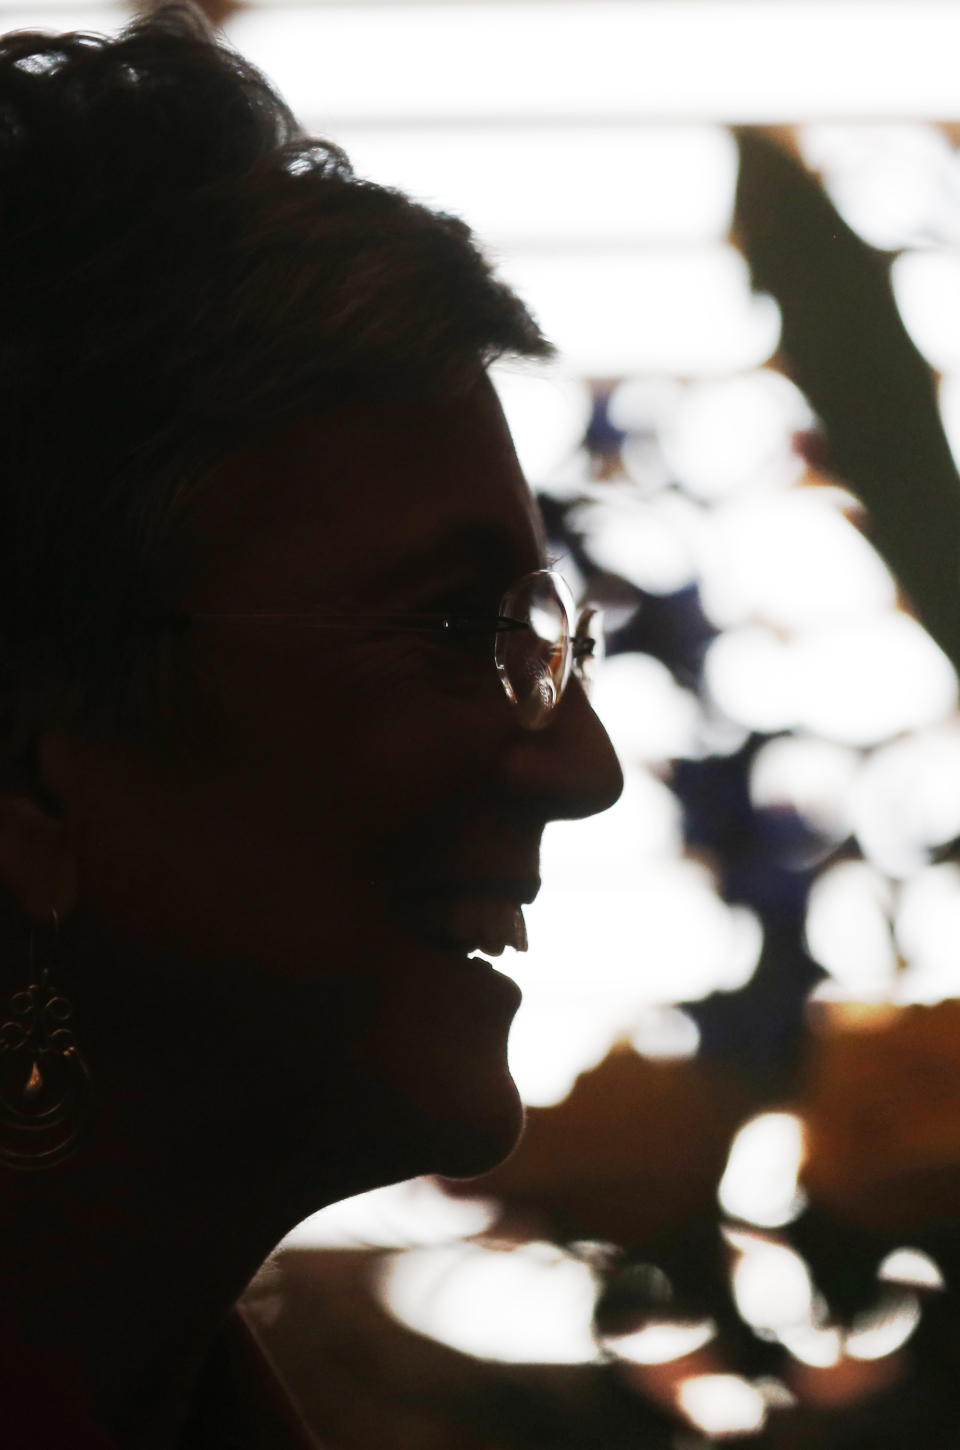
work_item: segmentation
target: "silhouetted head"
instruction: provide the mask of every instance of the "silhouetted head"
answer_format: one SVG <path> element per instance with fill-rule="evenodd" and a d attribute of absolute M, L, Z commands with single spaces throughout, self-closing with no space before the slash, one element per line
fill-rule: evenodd
<path fill-rule="evenodd" d="M 141 1112 L 176 1121 L 232 1150 L 252 1136 L 298 1158 L 304 1205 L 331 1173 L 346 1189 L 430 1169 L 477 1172 L 510 1148 L 520 1123 L 504 1049 L 517 989 L 466 953 L 510 938 L 517 905 L 536 891 L 539 838 L 547 819 L 601 810 L 619 793 L 619 767 L 577 684 L 572 684 L 545 729 L 526 729 L 496 673 L 493 628 L 505 590 L 543 565 L 540 523 L 485 370 L 499 356 L 545 356 L 550 350 L 522 303 L 493 276 L 463 223 L 354 176 L 340 149 L 305 136 L 262 75 L 212 38 L 191 8 L 173 5 L 111 39 L 17 33 L 0 41 L 0 856 L 11 944 L 22 926 L 59 914 L 64 976 L 105 1117 L 133 1074 Z M 453 614 L 486 618 L 487 630 L 454 636 L 362 622 L 362 617 Z"/>

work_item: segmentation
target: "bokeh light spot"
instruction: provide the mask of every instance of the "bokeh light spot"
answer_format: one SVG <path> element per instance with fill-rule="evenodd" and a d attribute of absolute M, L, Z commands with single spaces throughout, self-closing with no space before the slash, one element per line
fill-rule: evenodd
<path fill-rule="evenodd" d="M 893 1251 L 884 1258 L 878 1269 L 878 1277 L 882 1280 L 925 1289 L 943 1290 L 946 1286 L 944 1276 L 935 1261 L 923 1251 L 905 1246 Z"/>
<path fill-rule="evenodd" d="M 793 1113 L 769 1112 L 755 1117 L 742 1127 L 734 1140 L 719 1188 L 719 1200 L 722 1208 L 733 1217 L 764 1227 L 780 1227 L 796 1217 L 803 1205 L 803 1199 L 798 1189 L 798 1177 L 804 1154 L 804 1134 L 802 1122 Z"/>
<path fill-rule="evenodd" d="M 901 1348 L 910 1338 L 920 1323 L 921 1311 L 917 1295 L 905 1291 L 895 1295 L 891 1302 L 884 1302 L 877 1308 L 858 1317 L 845 1339 L 845 1351 L 852 1359 L 873 1360 L 883 1358 Z"/>
<path fill-rule="evenodd" d="M 496 1218 L 497 1206 L 492 1199 L 463 1197 L 452 1198 L 427 1178 L 418 1178 L 344 1199 L 309 1216 L 283 1239 L 283 1248 L 415 1247 L 433 1245 L 482 1233 Z"/>
<path fill-rule="evenodd" d="M 531 1242 L 508 1251 L 497 1251 L 470 1244 L 420 1249 L 387 1256 L 381 1266 L 377 1291 L 388 1310 L 405 1325 L 464 1353 L 492 1361 L 570 1364 L 594 1361 L 598 1352 L 590 1327 L 596 1294 L 595 1277 L 589 1268 L 549 1243 Z"/>
<path fill-rule="evenodd" d="M 756 1329 L 774 1333 L 812 1323 L 814 1312 L 814 1289 L 807 1265 L 798 1253 L 784 1245 L 747 1234 L 727 1235 L 728 1239 L 741 1251 L 731 1277 L 737 1309 L 745 1321 Z"/>
<path fill-rule="evenodd" d="M 892 992 L 897 963 L 891 928 L 892 893 L 888 880 L 866 861 L 842 861 L 828 868 L 814 882 L 809 895 L 805 932 L 807 948 L 816 961 L 855 998 L 882 999 Z"/>
<path fill-rule="evenodd" d="M 706 502 L 754 488 L 783 488 L 798 479 L 804 466 L 792 445 L 793 435 L 811 427 L 813 420 L 811 409 L 795 385 L 780 373 L 764 369 L 732 378 L 693 384 L 683 391 L 664 428 L 664 453 L 673 473 L 687 491 Z"/>
<path fill-rule="evenodd" d="M 777 493 L 755 493 L 728 501 L 714 509 L 709 530 L 703 530 L 702 595 L 705 609 L 715 623 L 723 629 L 757 620 L 784 631 L 810 631 L 817 626 L 860 619 L 892 608 L 896 596 L 895 585 L 883 561 L 832 500 L 816 490 L 793 488 Z"/>
<path fill-rule="evenodd" d="M 625 1335 L 604 1337 L 604 1347 L 623 1360 L 642 1365 L 668 1363 L 692 1353 L 711 1341 L 716 1336 L 717 1326 L 711 1318 L 702 1321 L 690 1322 L 672 1320 L 652 1321 L 639 1330 Z"/>
<path fill-rule="evenodd" d="M 759 1432 L 764 1426 L 767 1416 L 766 1402 L 762 1393 L 741 1376 L 723 1374 L 692 1376 L 682 1382 L 677 1391 L 677 1404 L 690 1421 L 712 1438 L 741 1435 Z"/>

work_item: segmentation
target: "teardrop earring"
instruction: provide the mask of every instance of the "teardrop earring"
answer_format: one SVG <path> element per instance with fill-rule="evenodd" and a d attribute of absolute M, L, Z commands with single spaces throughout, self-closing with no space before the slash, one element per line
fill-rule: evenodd
<path fill-rule="evenodd" d="M 14 993 L 0 1013 L 0 1162 L 19 1170 L 34 1170 L 54 1166 L 75 1150 L 85 1122 L 90 1079 L 88 1069 L 72 1035 L 72 1004 L 53 984 L 52 965 L 59 933 L 59 919 L 52 911 L 52 929 L 33 926 L 28 936 L 28 985 Z"/>

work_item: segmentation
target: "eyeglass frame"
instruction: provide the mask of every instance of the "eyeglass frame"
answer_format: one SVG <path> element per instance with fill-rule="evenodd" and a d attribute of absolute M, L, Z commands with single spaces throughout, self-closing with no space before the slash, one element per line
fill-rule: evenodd
<path fill-rule="evenodd" d="M 156 625 L 183 625 L 198 621 L 293 623 L 320 630 L 385 629 L 391 632 L 445 633 L 490 632 L 495 636 L 494 662 L 507 699 L 519 708 L 519 702 L 499 656 L 499 636 L 505 633 L 533 629 L 531 623 L 500 613 L 493 617 L 454 613 L 404 612 L 343 613 L 338 611 L 313 610 L 288 612 L 205 612 L 185 612 L 167 620 L 150 621 Z M 602 633 L 599 639 L 584 632 L 584 624 L 600 618 L 599 608 L 588 604 L 577 609 L 568 585 L 561 575 L 551 570 L 535 570 L 523 576 L 506 591 L 503 598 L 533 581 L 548 580 L 558 599 L 563 613 L 563 656 L 555 698 L 545 707 L 544 719 L 526 728 L 537 729 L 549 722 L 564 693 L 573 670 L 585 689 L 589 683 L 581 670 L 587 660 L 597 658 L 602 647 Z"/>

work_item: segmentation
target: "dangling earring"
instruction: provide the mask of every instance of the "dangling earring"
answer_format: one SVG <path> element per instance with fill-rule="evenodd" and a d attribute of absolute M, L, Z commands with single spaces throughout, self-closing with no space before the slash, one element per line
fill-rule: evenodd
<path fill-rule="evenodd" d="M 72 1034 L 72 1004 L 52 985 L 51 958 L 60 927 L 56 911 L 52 912 L 53 930 L 31 927 L 28 946 L 28 986 L 14 993 L 0 1013 L 0 1162 L 20 1170 L 36 1170 L 56 1165 L 75 1149 L 85 1121 L 90 1075 Z"/>

